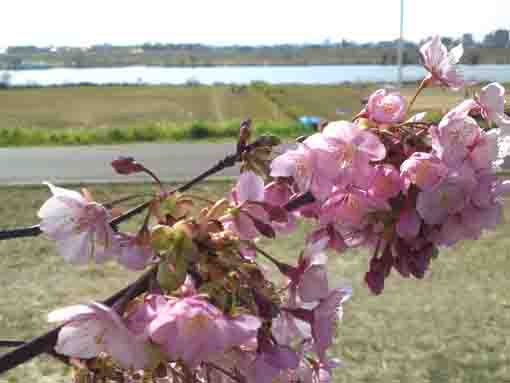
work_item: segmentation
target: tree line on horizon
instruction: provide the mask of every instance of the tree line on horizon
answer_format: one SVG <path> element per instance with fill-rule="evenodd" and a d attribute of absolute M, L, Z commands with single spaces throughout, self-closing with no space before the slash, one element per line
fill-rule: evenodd
<path fill-rule="evenodd" d="M 348 40 L 336 42 L 326 39 L 322 43 L 286 44 L 252 46 L 246 45 L 214 46 L 196 43 L 147 43 L 136 45 L 115 46 L 110 44 L 100 44 L 85 48 L 77 47 L 63 47 L 9 46 L 4 54 L 0 54 L 0 69 L 28 69 L 32 66 L 61 67 L 81 67 L 145 65 L 172 66 L 244 65 L 302 65 L 367 64 L 392 65 L 397 62 L 396 49 L 400 40 L 381 41 L 364 43 Z M 460 38 L 448 37 L 442 38 L 444 44 L 450 47 L 462 42 L 466 50 L 464 64 L 510 64 L 510 30 L 499 29 L 485 35 L 479 42 L 474 38 L 472 33 L 464 33 Z M 418 49 L 427 39 L 417 42 L 405 40 L 403 59 L 405 66 L 419 63 Z"/>

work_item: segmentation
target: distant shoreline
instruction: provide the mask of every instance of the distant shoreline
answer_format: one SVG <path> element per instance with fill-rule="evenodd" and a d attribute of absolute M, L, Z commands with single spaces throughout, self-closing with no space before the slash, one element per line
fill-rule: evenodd
<path fill-rule="evenodd" d="M 241 88 L 253 84 L 322 85 L 381 84 L 396 83 L 398 67 L 394 65 L 275 65 L 271 66 L 249 65 L 207 66 L 184 67 L 180 66 L 133 65 L 118 67 L 77 68 L 59 68 L 32 70 L 28 69 L 0 73 L 0 88 L 84 87 L 105 86 L 175 86 L 194 87 L 204 85 L 212 86 L 219 85 Z M 463 65 L 462 68 L 466 79 L 477 83 L 497 81 L 501 83 L 510 82 L 510 65 Z M 404 65 L 404 82 L 413 84 L 426 76 L 426 71 L 421 65 Z"/>
<path fill-rule="evenodd" d="M 192 68 L 232 66 L 320 66 L 343 65 L 396 65 L 398 61 L 396 46 L 366 48 L 362 47 L 320 46 L 301 46 L 261 47 L 256 48 L 244 47 L 226 47 L 222 48 L 190 45 L 172 46 L 158 47 L 128 47 L 100 46 L 88 49 L 70 48 L 53 50 L 33 47 L 10 47 L 4 54 L 0 54 L 0 68 L 12 70 L 20 69 L 67 68 L 115 68 L 133 66 L 151 66 L 167 68 Z M 477 46 L 475 47 L 466 47 L 462 60 L 467 65 L 483 64 L 488 65 L 510 64 L 510 48 L 492 48 Z M 421 63 L 417 45 L 408 46 L 403 51 L 402 60 L 405 65 L 416 65 Z"/>
<path fill-rule="evenodd" d="M 309 63 L 305 64 L 293 63 L 274 63 L 268 64 L 244 63 L 236 64 L 212 64 L 190 65 L 170 65 L 148 64 L 117 65 L 101 66 L 58 66 L 38 67 L 7 69 L 0 69 L 0 72 L 23 72 L 62 69 L 84 70 L 91 69 L 113 69 L 134 68 L 138 67 L 187 69 L 192 68 L 213 68 L 230 67 L 234 68 L 239 67 L 321 67 L 344 66 L 353 66 L 386 67 L 397 66 L 394 64 L 360 63 L 355 64 L 341 63 Z M 461 63 L 461 65 L 470 67 L 489 66 L 509 66 L 510 64 L 503 64 L 499 63 L 491 64 L 465 64 Z M 410 67 L 420 65 L 418 64 L 404 64 L 403 67 Z"/>

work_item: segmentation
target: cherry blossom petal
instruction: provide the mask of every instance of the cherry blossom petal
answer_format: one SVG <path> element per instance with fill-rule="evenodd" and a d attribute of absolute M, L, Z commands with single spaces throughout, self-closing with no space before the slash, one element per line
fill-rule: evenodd
<path fill-rule="evenodd" d="M 479 100 L 480 104 L 482 104 L 487 114 L 488 119 L 494 121 L 497 114 L 504 114 L 504 108 L 505 100 L 504 98 L 505 94 L 505 90 L 503 86 L 498 83 L 492 83 L 482 88 L 480 93 Z"/>
<path fill-rule="evenodd" d="M 75 325 L 68 325 L 63 327 L 59 332 L 57 343 L 55 347 L 55 351 L 60 354 L 82 359 L 89 359 L 98 356 L 101 352 L 105 351 L 103 346 L 95 340 L 96 338 L 101 337 L 104 331 L 104 327 L 101 321 L 92 319 Z"/>
<path fill-rule="evenodd" d="M 263 201 L 264 197 L 264 180 L 253 172 L 252 171 L 248 171 L 242 173 L 239 178 L 237 185 L 239 204 L 248 201 Z"/>
<path fill-rule="evenodd" d="M 327 276 L 327 272 L 326 268 L 322 265 L 314 265 L 307 270 L 303 275 L 298 286 L 298 293 L 303 302 L 312 302 L 317 301 L 327 296 L 329 292 Z"/>
<path fill-rule="evenodd" d="M 58 240 L 56 243 L 57 251 L 67 262 L 75 264 L 85 264 L 90 260 L 93 254 L 94 246 L 92 233 L 86 231 L 64 239 Z"/>
<path fill-rule="evenodd" d="M 410 239 L 416 238 L 418 236 L 421 226 L 421 221 L 419 215 L 415 209 L 409 209 L 403 211 L 400 215 L 396 230 L 398 234 L 401 238 Z"/>
<path fill-rule="evenodd" d="M 69 306 L 61 309 L 57 309 L 48 314 L 48 322 L 52 323 L 53 322 L 61 322 L 68 321 L 72 319 L 76 320 L 78 318 L 83 315 L 87 316 L 92 314 L 95 312 L 94 309 L 87 305 L 80 304 L 80 305 Z"/>

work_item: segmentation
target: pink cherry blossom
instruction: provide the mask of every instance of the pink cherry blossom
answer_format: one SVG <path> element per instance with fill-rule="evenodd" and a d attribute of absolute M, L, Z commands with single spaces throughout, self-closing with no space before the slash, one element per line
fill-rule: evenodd
<path fill-rule="evenodd" d="M 494 122 L 497 126 L 505 132 L 505 134 L 510 134 L 510 118 L 505 113 L 505 90 L 503 86 L 498 83 L 492 83 L 482 88 L 479 96 L 476 100 L 481 108 L 481 112 L 483 117 L 490 122 Z"/>
<path fill-rule="evenodd" d="M 315 202 L 307 204 L 303 206 L 296 211 L 299 216 L 308 219 L 318 219 L 319 215 L 320 215 L 320 211 L 322 204 L 323 203 L 319 201 L 315 201 Z"/>
<path fill-rule="evenodd" d="M 503 205 L 498 201 L 484 208 L 469 207 L 462 212 L 462 223 L 464 226 L 467 234 L 467 238 L 475 239 L 479 238 L 483 230 L 495 230 L 498 225 L 502 223 L 504 218 L 503 213 Z"/>
<path fill-rule="evenodd" d="M 273 319 L 271 329 L 272 335 L 277 342 L 281 345 L 291 346 L 297 344 L 303 343 L 303 342 L 312 338 L 311 332 L 311 328 L 308 323 L 305 322 L 296 318 L 289 312 L 282 310 L 278 316 L 279 317 Z M 288 307 L 297 307 L 294 302 L 288 302 L 290 306 Z"/>
<path fill-rule="evenodd" d="M 500 148 L 501 144 L 500 139 L 500 134 L 499 130 L 491 130 L 487 132 L 481 130 L 476 140 L 470 149 L 468 157 L 472 167 L 478 171 L 489 170 L 496 166 L 501 159 L 500 154 Z"/>
<path fill-rule="evenodd" d="M 239 346 L 256 336 L 258 330 L 261 325 L 260 319 L 251 315 L 242 315 L 232 318 L 228 318 L 217 308 L 209 303 L 201 296 L 195 296 L 181 299 L 174 303 L 165 307 L 149 325 L 149 330 L 152 341 L 161 346 L 171 360 L 181 359 L 191 367 L 197 366 L 200 362 L 205 361 L 236 346 Z"/>
<path fill-rule="evenodd" d="M 232 193 L 232 198 L 233 206 L 230 213 L 220 218 L 226 229 L 236 233 L 242 240 L 251 240 L 257 237 L 263 230 L 262 234 L 270 236 L 274 234 L 269 222 L 269 215 L 261 204 L 264 200 L 264 183 L 263 179 L 251 171 L 242 173 Z"/>
<path fill-rule="evenodd" d="M 437 253 L 437 247 L 429 241 L 422 238 L 409 242 L 399 237 L 395 242 L 393 247 L 395 254 L 393 266 L 403 277 L 408 278 L 412 275 L 416 278 L 421 279 L 425 276 L 425 272 L 428 270 L 431 260 Z"/>
<path fill-rule="evenodd" d="M 420 152 L 414 152 L 407 160 L 403 162 L 400 169 L 402 176 L 406 181 L 407 185 L 414 184 L 423 190 L 430 190 L 436 187 L 447 174 L 448 170 L 447 166 L 441 162 L 441 160 L 432 154 Z"/>
<path fill-rule="evenodd" d="M 459 115 L 467 116 L 469 112 L 474 111 L 480 113 L 483 118 L 489 123 L 494 122 L 503 131 L 505 135 L 510 134 L 510 118 L 505 113 L 505 89 L 501 84 L 494 82 L 482 88 L 480 94 L 473 99 L 469 99 L 464 101 L 453 110 Z"/>
<path fill-rule="evenodd" d="M 379 161 L 385 158 L 386 154 L 386 148 L 377 136 L 347 121 L 336 121 L 328 124 L 323 131 L 323 135 L 329 145 L 329 150 L 334 154 L 334 162 L 328 166 L 335 167 L 340 170 L 337 180 L 341 185 L 345 185 L 352 184 L 363 188 L 368 185 L 372 176 L 373 170 L 369 163 L 373 161 Z"/>
<path fill-rule="evenodd" d="M 464 223 L 462 219 L 461 214 L 454 215 L 448 216 L 446 220 L 442 226 L 436 241 L 436 244 L 443 246 L 452 246 L 461 240 L 470 238 L 475 240 L 481 231 L 478 231 L 478 234 L 475 234 L 469 230 L 469 229 Z"/>
<path fill-rule="evenodd" d="M 341 287 L 330 290 L 326 296 L 313 309 L 309 309 L 289 307 L 283 309 L 298 319 L 307 323 L 311 326 L 311 332 L 314 343 L 313 348 L 321 360 L 326 360 L 326 351 L 333 343 L 334 332 L 338 321 L 342 320 L 343 311 L 342 304 L 349 299 L 352 294 L 352 289 L 348 287 Z"/>
<path fill-rule="evenodd" d="M 503 181 L 496 183 L 493 190 L 495 195 L 498 196 L 499 196 L 506 193 L 510 193 L 510 180 L 507 180 Z"/>
<path fill-rule="evenodd" d="M 421 217 L 426 223 L 431 225 L 444 223 L 448 216 L 458 213 L 465 207 L 476 184 L 473 171 L 466 167 L 464 167 L 449 175 L 435 188 L 427 191 L 423 191 L 418 194 L 416 208 Z"/>
<path fill-rule="evenodd" d="M 131 270 L 142 270 L 146 267 L 150 260 L 155 258 L 156 254 L 150 245 L 149 237 L 142 232 L 137 235 L 126 233 L 121 233 L 114 235 L 120 249 L 117 259 L 120 264 Z"/>
<path fill-rule="evenodd" d="M 149 325 L 167 306 L 171 305 L 177 301 L 177 299 L 157 294 L 150 294 L 144 297 L 143 302 L 139 303 L 134 307 L 130 308 L 130 310 L 127 314 L 126 323 L 127 328 L 135 335 L 142 339 L 148 340 L 150 336 L 149 329 Z"/>
<path fill-rule="evenodd" d="M 382 165 L 376 165 L 373 180 L 368 192 L 373 197 L 385 200 L 398 196 L 401 191 L 405 189 L 405 183 L 399 172 L 391 165 L 387 164 Z"/>
<path fill-rule="evenodd" d="M 278 380 L 279 383 L 331 383 L 333 380 L 333 369 L 343 366 L 338 359 L 329 359 L 322 361 L 308 360 L 308 364 L 302 360 L 298 368 L 294 370 L 289 371 L 287 375 L 281 376 Z"/>
<path fill-rule="evenodd" d="M 334 181 L 338 174 L 338 169 L 333 166 L 325 166 L 323 164 L 332 163 L 334 159 L 332 155 L 327 151 L 328 145 L 319 132 L 298 145 L 296 149 L 289 150 L 284 153 L 273 160 L 271 164 L 271 177 L 292 177 L 301 192 L 311 191 L 315 197 L 320 200 L 324 199 L 330 192 Z"/>
<path fill-rule="evenodd" d="M 469 155 L 471 149 L 475 144 L 482 132 L 478 124 L 473 118 L 458 116 L 453 113 L 445 116 L 437 127 L 429 128 L 432 139 L 432 147 L 436 155 L 444 162 L 450 166 L 455 166 L 466 160 Z"/>
<path fill-rule="evenodd" d="M 417 212 L 414 208 L 410 208 L 404 210 L 400 213 L 399 220 L 396 227 L 397 233 L 401 238 L 408 239 L 412 239 L 417 237 L 419 233 L 421 226 L 421 220 Z"/>
<path fill-rule="evenodd" d="M 324 239 L 327 239 L 327 244 L 326 242 L 325 248 L 329 249 L 334 250 L 339 253 L 341 253 L 347 249 L 347 246 L 341 233 L 339 225 L 334 223 L 330 223 L 325 225 L 321 225 L 310 234 L 307 238 L 307 243 L 314 244 Z"/>
<path fill-rule="evenodd" d="M 247 383 L 273 383 L 282 374 L 289 370 L 292 370 L 298 367 L 299 361 L 297 354 L 289 347 L 277 345 L 272 345 L 264 348 L 263 351 L 256 354 L 255 358 L 244 368 L 242 370 Z"/>
<path fill-rule="evenodd" d="M 322 240 L 307 246 L 302 256 L 300 256 L 297 267 L 290 268 L 288 273 L 291 280 L 289 287 L 292 301 L 296 295 L 304 302 L 313 302 L 325 297 L 329 293 L 326 267 L 327 257 L 322 251 L 325 248 L 327 241 L 326 237 Z"/>
<path fill-rule="evenodd" d="M 492 173 L 479 174 L 477 178 L 477 183 L 470 196 L 471 203 L 475 206 L 479 208 L 486 208 L 494 204 L 498 195 L 496 192 L 499 183 L 497 175 Z"/>
<path fill-rule="evenodd" d="M 442 43 L 439 36 L 435 36 L 421 47 L 419 52 L 421 56 L 423 65 L 429 73 L 425 80 L 435 85 L 445 86 L 454 90 L 456 90 L 464 86 L 465 84 L 462 74 L 456 65 L 460 60 L 463 54 L 463 48 L 461 43 L 448 52 L 446 48 Z"/>
<path fill-rule="evenodd" d="M 342 319 L 343 313 L 342 304 L 348 300 L 352 294 L 352 288 L 337 288 L 330 291 L 330 292 L 313 310 L 312 334 L 314 341 L 314 347 L 320 360 L 326 360 L 326 351 L 333 343 L 334 332 L 338 321 Z"/>
<path fill-rule="evenodd" d="M 288 182 L 282 181 L 273 181 L 266 185 L 264 189 L 264 202 L 270 206 L 283 207 L 290 199 L 294 195 Z M 290 233 L 297 227 L 297 213 L 292 213 L 287 215 L 287 219 L 286 222 L 281 222 L 272 220 L 271 224 L 275 230 L 281 233 Z"/>
<path fill-rule="evenodd" d="M 394 124 L 403 122 L 405 118 L 407 106 L 407 102 L 403 96 L 396 92 L 391 92 L 385 89 L 379 89 L 370 95 L 367 105 L 367 113 L 370 120 L 383 124 Z"/>
<path fill-rule="evenodd" d="M 481 209 L 471 205 L 466 206 L 459 214 L 448 216 L 447 221 L 442 225 L 438 234 L 434 239 L 435 243 L 442 246 L 452 246 L 462 240 L 468 239 L 475 240 L 479 239 L 484 230 L 493 230 L 502 222 L 503 216 L 503 209 L 501 204 L 497 202 Z"/>
<path fill-rule="evenodd" d="M 388 211 L 392 209 L 386 201 L 374 197 L 364 190 L 353 188 L 348 189 L 336 188 L 329 199 L 324 204 L 321 211 L 320 222 L 323 224 L 333 223 L 339 221 L 345 226 L 360 228 L 367 224 L 367 218 L 369 214 L 378 211 Z"/>
<path fill-rule="evenodd" d="M 117 251 L 113 237 L 113 232 L 108 222 L 110 216 L 103 206 L 86 198 L 77 192 L 52 185 L 47 183 L 53 195 L 50 199 L 46 201 L 40 209 L 38 215 L 41 220 L 40 229 L 56 242 L 58 251 L 68 262 L 81 264 L 85 263 L 95 256 L 96 262 L 102 262 Z"/>
<path fill-rule="evenodd" d="M 126 326 L 117 313 L 108 307 L 98 303 L 93 302 L 86 305 L 71 306 L 51 312 L 47 317 L 50 322 L 62 321 L 67 322 L 59 332 L 55 351 L 61 354 L 75 358 L 86 359 L 97 357 L 100 353 L 105 352 L 116 362 L 124 368 L 141 369 L 149 365 L 148 344 L 142 339 L 135 336 Z"/>

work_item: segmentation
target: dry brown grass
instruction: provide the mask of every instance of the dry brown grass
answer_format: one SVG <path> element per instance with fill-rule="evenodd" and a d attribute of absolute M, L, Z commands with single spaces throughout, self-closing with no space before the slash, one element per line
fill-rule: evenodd
<path fill-rule="evenodd" d="M 346 118 L 357 113 L 361 107 L 360 100 L 381 86 L 375 85 L 363 86 L 301 85 L 264 86 L 269 92 L 261 92 L 260 88 L 251 86 L 243 87 L 217 86 L 164 86 L 82 87 L 20 89 L 0 90 L 0 128 L 26 127 L 33 128 L 76 128 L 123 127 L 158 122 L 168 122 L 179 123 L 197 120 L 210 121 L 223 121 L 251 117 L 256 120 L 288 120 L 293 114 L 299 116 L 305 114 L 317 115 L 330 119 Z M 453 106 L 465 95 L 438 89 L 427 89 L 417 102 L 416 109 L 436 110 Z M 407 85 L 403 89 L 404 96 L 411 97 L 415 87 Z M 337 109 L 346 111 L 345 117 L 336 113 Z"/>
<path fill-rule="evenodd" d="M 350 281 L 354 289 L 354 296 L 345 306 L 344 322 L 340 325 L 336 355 L 344 360 L 346 368 L 336 371 L 335 382 L 407 382 L 411 383 L 446 382 L 510 382 L 510 342 L 508 336 L 510 329 L 510 227 L 507 223 L 477 242 L 468 242 L 442 252 L 423 281 L 407 280 L 395 275 L 388 280 L 383 295 L 378 297 L 371 296 L 362 282 L 368 258 L 364 252 L 352 252 L 341 255 L 330 254 L 331 278 L 333 285 Z M 114 264 L 79 266 L 66 265 L 55 253 L 54 244 L 43 238 L 0 242 L 0 339 L 29 339 L 50 328 L 45 319 L 48 312 L 57 307 L 105 297 L 135 278 L 135 273 L 127 272 Z M 34 224 L 36 211 L 48 196 L 46 188 L 0 188 L 2 227 Z M 1 377 L 0 382 L 67 382 L 68 378 L 64 366 L 44 356 Z M 304 226 L 294 236 L 260 244 L 277 257 L 293 261 L 304 237 Z M 143 185 L 103 185 L 92 188 L 100 200 L 107 200 L 114 196 L 151 188 Z M 227 183 L 206 184 L 197 191 L 221 196 L 229 188 Z"/>

